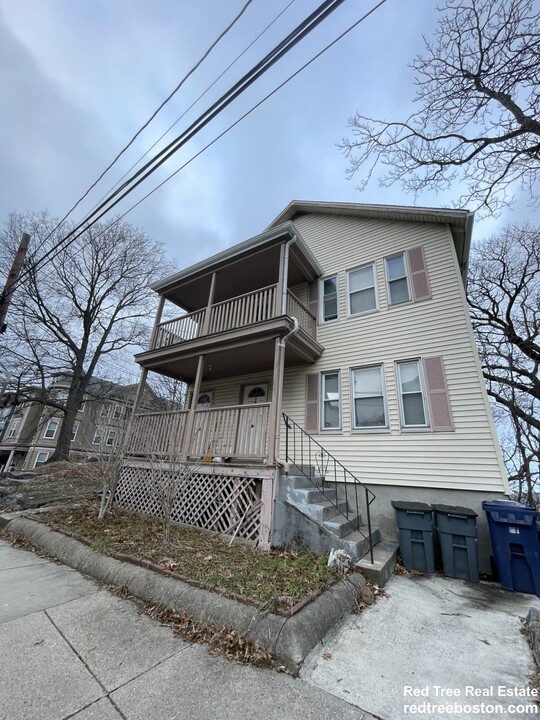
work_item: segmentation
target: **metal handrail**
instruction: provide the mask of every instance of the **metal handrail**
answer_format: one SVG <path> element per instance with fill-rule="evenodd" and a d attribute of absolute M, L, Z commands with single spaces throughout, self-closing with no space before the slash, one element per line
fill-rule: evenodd
<path fill-rule="evenodd" d="M 317 441 L 287 415 L 282 413 L 285 426 L 285 460 L 295 466 L 301 474 L 305 477 L 316 487 L 341 515 L 349 519 L 349 503 L 347 489 L 347 483 L 354 485 L 354 493 L 357 529 L 363 537 L 367 539 L 369 543 L 370 562 L 374 563 L 370 506 L 376 497 L 374 493 L 365 485 L 349 470 Z M 366 522 L 368 529 L 368 537 L 360 530 L 358 488 L 363 488 L 366 508 Z M 348 504 L 344 513 L 339 506 L 337 485 L 342 482 L 345 486 L 345 495 Z M 335 499 L 325 491 L 325 486 L 331 482 L 328 478 L 329 467 L 333 477 L 333 492 Z M 317 485 L 314 479 L 315 475 L 322 477 L 322 486 Z M 344 478 L 338 481 L 338 474 Z M 304 471 L 307 466 L 310 472 Z"/>

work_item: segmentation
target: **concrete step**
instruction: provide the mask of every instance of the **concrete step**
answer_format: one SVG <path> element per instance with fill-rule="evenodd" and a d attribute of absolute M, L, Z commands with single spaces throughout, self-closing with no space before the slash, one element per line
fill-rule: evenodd
<path fill-rule="evenodd" d="M 302 505 L 302 509 L 308 517 L 310 517 L 318 522 L 323 524 L 327 521 L 332 521 L 337 518 L 341 517 L 340 512 L 343 513 L 347 511 L 347 504 L 345 500 L 336 505 L 329 500 L 325 500 L 315 503 Z"/>
<path fill-rule="evenodd" d="M 355 531 L 359 522 L 361 523 L 361 517 L 349 511 L 349 516 L 348 518 L 343 515 L 337 515 L 334 517 L 323 522 L 323 526 L 330 532 L 339 538 L 342 539 L 349 535 L 351 532 Z"/>
<path fill-rule="evenodd" d="M 336 499 L 336 494 L 332 491 L 327 491 L 323 492 L 312 486 L 311 488 L 299 488 L 287 487 L 285 494 L 286 498 L 295 503 L 303 503 L 307 505 L 315 503 L 330 501 L 334 502 Z"/>
<path fill-rule="evenodd" d="M 362 525 L 359 530 L 355 530 L 341 539 L 341 545 L 355 561 L 361 558 L 369 551 L 370 544 L 369 537 L 369 530 L 367 525 Z M 380 542 L 381 537 L 379 528 L 376 526 L 372 526 L 371 531 L 371 542 L 375 545 Z"/>
<path fill-rule="evenodd" d="M 303 488 L 323 487 L 324 478 L 321 476 L 314 475 L 310 478 L 302 474 L 295 474 L 293 475 L 289 474 L 286 478 L 286 485 L 298 489 Z"/>
<path fill-rule="evenodd" d="M 373 548 L 374 561 L 372 565 L 369 552 L 357 562 L 355 563 L 356 567 L 360 568 L 367 578 L 376 584 L 380 587 L 383 587 L 394 572 L 399 544 L 382 540 Z"/>

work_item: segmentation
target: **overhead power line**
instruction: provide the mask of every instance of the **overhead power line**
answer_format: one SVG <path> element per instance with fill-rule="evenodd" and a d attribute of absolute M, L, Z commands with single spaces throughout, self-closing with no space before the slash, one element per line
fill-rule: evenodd
<path fill-rule="evenodd" d="M 96 222 L 120 202 L 202 129 L 271 67 L 346 0 L 325 0 L 322 4 L 302 22 L 283 40 L 204 112 L 182 133 L 141 168 L 90 213 L 63 238 L 59 241 L 30 268 L 21 274 L 20 282 L 27 274 L 36 270 L 39 265 L 46 264 L 52 255 L 66 242 L 72 242 L 80 235 L 76 234 L 83 228 L 87 229 Z"/>
<path fill-rule="evenodd" d="M 366 13 L 309 60 L 249 110 L 245 113 L 187 161 L 179 168 L 117 218 L 114 223 L 119 222 L 130 212 L 177 174 L 216 142 L 277 92 L 329 49 L 350 32 L 386 2 L 386 0 L 381 0 Z M 33 267 L 26 271 L 28 273 L 36 269 L 38 265 L 42 263 L 44 265 L 51 261 L 63 248 L 59 247 L 65 243 L 65 248 L 79 237 L 90 227 L 97 222 L 111 209 L 123 199 L 150 174 L 157 168 L 145 175 L 119 198 L 90 222 L 89 219 L 83 221 L 67 236 L 60 241 L 45 255 L 35 263 Z M 170 152 L 171 148 L 179 139 L 183 139 L 185 135 L 193 130 L 191 126 L 158 155 L 169 152 L 165 160 L 160 161 L 158 167 L 176 150 Z M 134 175 L 135 178 L 143 172 L 147 166 Z M 112 199 L 124 188 L 121 188 L 113 194 Z M 284 41 L 277 47 L 283 49 Z M 104 203 L 96 212 L 102 209 Z M 329 6 L 328 2 L 322 5 Z M 54 256 L 50 256 L 54 250 Z M 257 68 L 264 60 L 256 66 Z M 340 0 L 339 5 L 344 0 Z M 300 25 L 305 25 L 306 21 Z"/>

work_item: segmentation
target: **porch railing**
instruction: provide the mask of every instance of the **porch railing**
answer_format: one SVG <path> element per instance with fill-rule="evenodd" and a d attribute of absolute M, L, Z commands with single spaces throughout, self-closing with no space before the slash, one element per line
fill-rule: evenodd
<path fill-rule="evenodd" d="M 276 306 L 280 305 L 282 299 L 276 297 L 277 283 L 212 305 L 208 309 L 204 308 L 187 314 L 175 319 L 159 323 L 149 350 L 154 350 L 189 341 L 208 335 L 226 332 L 273 319 L 281 314 L 281 309 L 276 310 Z M 309 311 L 289 290 L 287 296 L 287 314 L 297 318 L 300 326 L 312 338 L 316 338 L 316 319 Z"/>
<path fill-rule="evenodd" d="M 299 325 L 308 335 L 314 339 L 316 339 L 316 335 L 317 319 L 301 302 L 291 291 L 287 291 L 287 315 L 296 317 L 298 319 Z"/>
<path fill-rule="evenodd" d="M 376 497 L 374 493 L 362 483 L 338 460 L 310 435 L 284 413 L 283 418 L 285 425 L 285 460 L 295 466 L 295 471 L 307 478 L 325 497 L 335 508 L 337 512 L 349 520 L 353 512 L 356 519 L 356 528 L 369 542 L 370 560 L 373 564 L 373 548 L 370 506 Z M 361 530 L 360 517 L 361 495 L 363 497 L 366 514 L 367 535 Z M 338 493 L 338 488 L 341 484 L 345 487 L 346 511 L 341 509 Z M 350 510 L 350 504 L 354 505 L 353 511 Z M 315 478 L 320 478 L 318 483 Z"/>
<path fill-rule="evenodd" d="M 171 454 L 182 447 L 188 411 L 170 411 L 164 412 L 141 413 L 133 416 L 131 430 L 126 441 L 125 450 L 128 454 L 141 455 L 160 455 Z"/>
<path fill-rule="evenodd" d="M 267 446 L 268 424 L 270 403 L 232 406 L 203 410 L 196 410 L 192 437 L 188 453 L 192 456 L 216 455 L 226 457 L 261 459 L 267 458 Z"/>
<path fill-rule="evenodd" d="M 130 433 L 126 441 L 125 450 L 128 455 L 139 456 L 182 454 L 192 457 L 216 456 L 263 460 L 267 458 L 268 436 L 268 424 L 270 403 L 232 406 L 196 410 L 191 436 L 187 437 L 186 428 L 189 411 L 179 411 L 142 413 L 134 416 Z"/>

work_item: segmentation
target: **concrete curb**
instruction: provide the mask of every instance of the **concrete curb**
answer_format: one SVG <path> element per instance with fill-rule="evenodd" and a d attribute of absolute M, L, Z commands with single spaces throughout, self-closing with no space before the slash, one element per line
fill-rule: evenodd
<path fill-rule="evenodd" d="M 119 587 L 125 586 L 129 592 L 142 600 L 164 606 L 178 613 L 188 613 L 196 619 L 216 626 L 234 629 L 255 644 L 266 649 L 291 672 L 297 674 L 305 658 L 354 604 L 358 590 L 366 582 L 359 573 L 352 574 L 346 582 L 339 582 L 329 588 L 289 619 L 272 613 L 260 613 L 253 607 L 146 569 L 98 553 L 86 545 L 43 524 L 20 516 L 12 517 L 0 516 L 0 526 L 14 533 L 22 535 L 38 547 L 57 558 L 66 565 L 101 582 Z"/>

